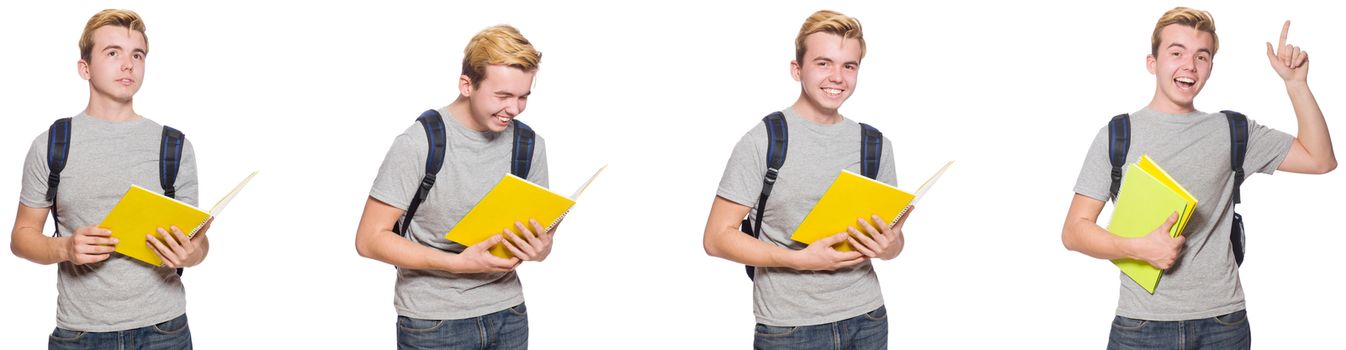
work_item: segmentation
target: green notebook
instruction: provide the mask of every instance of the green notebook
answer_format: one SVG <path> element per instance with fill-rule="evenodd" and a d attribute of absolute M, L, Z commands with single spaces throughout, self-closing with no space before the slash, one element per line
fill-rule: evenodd
<path fill-rule="evenodd" d="M 1106 230 L 1117 236 L 1131 238 L 1146 236 L 1166 220 L 1176 211 L 1179 215 L 1178 221 L 1171 228 L 1170 235 L 1176 237 L 1181 234 L 1196 207 L 1197 200 L 1147 156 L 1143 155 L 1138 162 L 1130 165 L 1121 185 L 1112 218 Z M 1119 267 L 1121 271 L 1150 293 L 1154 293 L 1163 271 L 1141 260 L 1129 259 L 1115 259 L 1111 261 Z"/>

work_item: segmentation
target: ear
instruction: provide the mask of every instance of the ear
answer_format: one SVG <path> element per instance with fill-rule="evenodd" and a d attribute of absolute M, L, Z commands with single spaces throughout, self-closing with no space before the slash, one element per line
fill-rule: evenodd
<path fill-rule="evenodd" d="M 459 85 L 460 95 L 466 97 L 470 97 L 474 90 L 473 85 L 471 78 L 466 75 L 460 75 Z"/>
<path fill-rule="evenodd" d="M 1157 62 L 1156 57 L 1152 54 L 1146 55 L 1146 63 L 1147 69 L 1151 75 L 1156 74 L 1156 70 Z"/>
<path fill-rule="evenodd" d="M 81 78 L 85 80 L 90 80 L 91 76 L 88 62 L 83 59 L 77 60 L 77 71 Z"/>
<path fill-rule="evenodd" d="M 801 81 L 800 71 L 801 69 L 800 64 L 795 60 L 791 60 L 790 65 L 792 77 L 795 81 Z"/>

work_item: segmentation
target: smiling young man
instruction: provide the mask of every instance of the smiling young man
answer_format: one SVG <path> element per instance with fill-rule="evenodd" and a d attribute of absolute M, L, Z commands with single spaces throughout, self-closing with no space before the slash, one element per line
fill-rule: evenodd
<path fill-rule="evenodd" d="M 838 109 L 855 90 L 865 44 L 859 20 L 825 9 L 808 16 L 796 37 L 796 55 L 790 65 L 793 78 L 800 82 L 800 95 L 794 104 L 770 117 L 784 121 L 788 137 L 788 153 L 777 172 L 767 169 L 768 135 L 767 124 L 759 124 L 742 137 L 734 149 L 725 170 L 704 231 L 704 249 L 710 255 L 754 266 L 754 311 L 757 323 L 754 343 L 756 348 L 819 349 L 823 348 L 884 349 L 887 345 L 886 311 L 878 280 L 871 263 L 871 258 L 892 259 L 903 250 L 902 220 L 893 228 L 857 224 L 850 232 L 841 232 L 807 245 L 789 239 L 791 234 L 842 169 L 862 173 L 862 125 L 841 115 Z M 896 186 L 892 146 L 886 138 L 882 138 L 876 179 Z M 752 211 L 752 222 L 760 222 L 760 235 L 756 238 L 740 232 L 740 222 Z M 754 209 L 767 182 L 773 186 L 761 212 Z M 831 246 L 848 241 L 857 251 L 840 252 Z M 770 171 L 778 175 L 774 181 L 763 181 Z M 873 217 L 877 223 L 892 219 Z"/>
<path fill-rule="evenodd" d="M 518 349 L 527 348 L 528 326 L 521 285 L 514 269 L 523 261 L 543 261 L 550 253 L 553 232 L 546 232 L 538 222 L 519 223 L 511 230 L 469 247 L 444 239 L 444 235 L 508 172 L 545 187 L 548 181 L 545 147 L 541 136 L 535 136 L 531 154 L 521 147 L 531 130 L 513 118 L 524 111 L 542 55 L 513 27 L 501 25 L 484 29 L 473 37 L 464 50 L 461 75 L 455 83 L 460 94 L 449 106 L 427 112 L 395 140 L 385 158 L 366 203 L 355 240 L 359 255 L 397 266 L 398 275 L 394 303 L 398 314 L 397 335 L 399 349 Z M 506 259 L 489 254 L 490 247 L 502 243 L 515 257 Z M 427 164 L 442 156 L 442 168 L 430 174 Z M 520 167 L 514 151 L 519 149 L 519 157 L 532 157 L 531 166 Z M 421 186 L 425 180 L 434 185 L 426 191 Z M 444 145 L 434 152 L 433 144 Z"/>
<path fill-rule="evenodd" d="M 1155 224 L 1156 230 L 1141 238 L 1123 238 L 1112 235 L 1097 224 L 1097 218 L 1111 192 L 1108 127 L 1102 129 L 1093 142 L 1080 173 L 1061 237 L 1066 248 L 1100 259 L 1130 258 L 1144 261 L 1167 271 L 1153 295 L 1122 275 L 1117 314 L 1112 325 L 1108 349 L 1246 349 L 1250 347 L 1250 330 L 1230 232 L 1233 227 L 1236 177 L 1231 167 L 1231 119 L 1223 113 L 1205 113 L 1194 108 L 1194 100 L 1210 76 L 1219 43 L 1213 19 L 1208 12 L 1178 7 L 1162 15 L 1152 34 L 1152 51 L 1146 60 L 1148 70 L 1157 77 L 1154 97 L 1146 107 L 1130 115 L 1130 147 L 1125 161 L 1130 164 L 1146 153 L 1197 198 L 1199 204 L 1183 235 L 1176 238 L 1167 235 L 1176 215 Z M 1336 162 L 1324 117 L 1306 83 L 1309 64 L 1307 52 L 1286 43 L 1289 21 L 1285 22 L 1277 48 L 1267 43 L 1267 57 L 1273 69 L 1283 80 L 1299 124 L 1296 137 L 1247 120 L 1246 156 L 1242 169 L 1245 174 L 1281 171 L 1320 174 L 1334 170 Z"/>
<path fill-rule="evenodd" d="M 125 348 L 190 349 L 192 345 L 185 312 L 185 290 L 176 269 L 200 264 L 209 250 L 205 227 L 189 238 L 175 226 L 160 231 L 166 240 L 149 239 L 152 250 L 164 260 L 164 267 L 151 266 L 112 252 L 117 241 L 108 230 L 96 227 L 132 183 L 151 190 L 161 189 L 161 138 L 169 129 L 135 113 L 132 99 L 143 83 L 148 48 L 144 22 L 136 13 L 126 10 L 103 10 L 89 19 L 79 41 L 80 55 L 76 70 L 89 84 L 89 102 L 81 114 L 60 121 L 33 141 L 24 165 L 23 184 L 10 247 L 16 255 L 40 264 L 58 263 L 57 327 L 48 339 L 50 349 L 120 349 Z M 161 191 L 195 206 L 198 190 L 195 157 L 191 143 L 183 138 L 177 178 Z M 56 232 L 49 238 L 42 233 L 48 213 L 54 215 Z M 64 133 L 67 142 L 52 143 L 60 138 L 50 132 Z"/>

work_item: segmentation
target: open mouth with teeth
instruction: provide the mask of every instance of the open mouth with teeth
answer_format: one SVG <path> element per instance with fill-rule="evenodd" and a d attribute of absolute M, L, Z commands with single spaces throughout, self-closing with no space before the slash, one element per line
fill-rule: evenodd
<path fill-rule="evenodd" d="M 501 125 L 508 125 L 512 118 L 504 116 L 498 115 L 494 115 L 493 118 L 494 121 Z"/>
<path fill-rule="evenodd" d="M 1189 89 L 1195 86 L 1196 80 L 1192 78 L 1186 77 L 1178 77 L 1174 78 L 1174 82 L 1180 87 L 1185 89 Z"/>
<path fill-rule="evenodd" d="M 840 96 L 843 92 L 843 90 L 834 88 L 822 88 L 821 90 L 825 93 L 831 96 Z"/>

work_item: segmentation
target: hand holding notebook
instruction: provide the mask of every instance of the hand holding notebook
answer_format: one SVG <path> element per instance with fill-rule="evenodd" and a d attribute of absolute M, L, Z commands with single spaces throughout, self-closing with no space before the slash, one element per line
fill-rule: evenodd
<path fill-rule="evenodd" d="M 953 162 L 951 160 L 927 180 L 914 195 L 887 184 L 847 171 L 843 170 L 791 236 L 793 240 L 809 244 L 819 239 L 852 229 L 861 229 L 866 223 L 875 228 L 882 224 L 892 228 L 928 191 Z M 835 246 L 838 251 L 852 251 L 855 249 L 847 241 Z M 881 223 L 871 218 L 876 215 L 885 220 Z M 862 224 L 859 220 L 870 221 Z"/>
<path fill-rule="evenodd" d="M 550 232 L 564 217 L 575 203 L 579 196 L 606 167 L 599 168 L 571 197 L 566 197 L 513 175 L 507 174 L 456 224 L 445 235 L 446 239 L 465 245 L 471 246 L 494 236 L 507 234 L 505 230 L 511 228 L 518 230 L 517 223 L 529 223 L 531 219 L 537 221 L 542 229 L 534 234 Z M 504 244 L 497 244 L 490 250 L 493 255 L 507 259 L 515 256 Z M 537 229 L 530 224 L 528 230 L 533 231 Z"/>
<path fill-rule="evenodd" d="M 254 171 L 220 200 L 207 212 L 177 200 L 146 189 L 133 184 L 98 226 L 111 231 L 111 236 L 118 239 L 115 250 L 119 253 L 155 266 L 164 266 L 163 260 L 151 249 L 149 238 L 154 237 L 161 244 L 172 244 L 164 241 L 165 237 L 158 230 L 177 226 L 188 237 L 194 235 L 222 212 L 225 207 L 258 172 Z"/>
<path fill-rule="evenodd" d="M 1185 229 L 1197 205 L 1197 200 L 1174 179 L 1147 155 L 1142 155 L 1138 161 L 1130 165 L 1124 176 L 1107 230 L 1116 236 L 1130 238 L 1164 238 L 1153 234 L 1157 226 L 1161 229 L 1168 228 L 1165 234 L 1171 237 L 1178 237 Z M 1164 271 L 1146 261 L 1124 258 L 1111 260 L 1120 270 L 1148 292 L 1153 294 Z M 1176 213 L 1178 214 L 1171 224 L 1163 224 Z M 1164 242 L 1170 246 L 1174 242 L 1170 242 Z"/>

